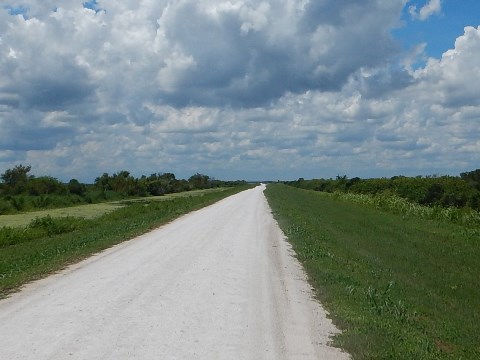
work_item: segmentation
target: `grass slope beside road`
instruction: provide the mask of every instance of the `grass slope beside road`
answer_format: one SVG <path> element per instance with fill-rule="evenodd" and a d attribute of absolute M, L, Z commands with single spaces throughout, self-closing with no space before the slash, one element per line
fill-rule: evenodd
<path fill-rule="evenodd" d="M 102 216 L 91 219 L 83 219 L 70 217 L 62 218 L 54 218 L 50 216 L 34 219 L 27 228 L 18 228 L 6 227 L 0 228 L 0 298 L 27 282 L 40 278 L 102 250 L 146 232 L 191 211 L 210 205 L 219 200 L 249 188 L 249 185 L 227 189 L 223 191 L 198 193 L 194 196 L 177 196 L 161 201 L 147 198 L 133 202 L 129 202 L 124 206 Z"/>
<path fill-rule="evenodd" d="M 344 332 L 335 338 L 335 343 L 350 353 L 357 359 L 480 359 L 480 288 L 477 283 L 480 278 L 480 241 L 476 232 L 451 223 L 419 219 L 413 216 L 402 216 L 384 212 L 362 205 L 336 199 L 321 193 L 298 189 L 279 184 L 267 186 L 266 195 L 280 226 L 288 237 L 305 268 L 320 300 L 330 312 L 333 319 Z"/>
<path fill-rule="evenodd" d="M 134 202 L 157 201 L 164 201 L 179 197 L 183 197 L 202 196 L 208 193 L 224 191 L 229 188 L 215 188 L 211 189 L 193 190 L 192 191 L 168 194 L 160 196 L 154 196 L 121 200 L 74 206 L 34 211 L 17 214 L 7 215 L 0 215 L 0 228 L 6 226 L 11 227 L 26 226 L 38 217 L 42 217 L 51 216 L 52 218 L 65 217 L 78 217 L 86 219 L 92 219 L 110 212 Z"/>

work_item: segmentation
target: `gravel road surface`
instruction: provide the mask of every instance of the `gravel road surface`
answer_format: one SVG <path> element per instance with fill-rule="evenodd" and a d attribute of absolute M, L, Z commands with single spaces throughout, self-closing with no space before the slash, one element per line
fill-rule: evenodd
<path fill-rule="evenodd" d="M 246 359 L 348 359 L 347 355 L 327 345 L 330 335 L 336 331 L 320 305 L 311 299 L 310 288 L 300 267 L 272 216 L 263 193 L 263 185 L 223 200 L 211 206 L 187 215 L 161 228 L 112 248 L 54 275 L 26 286 L 23 290 L 0 302 L 0 359 L 113 359 Z"/>

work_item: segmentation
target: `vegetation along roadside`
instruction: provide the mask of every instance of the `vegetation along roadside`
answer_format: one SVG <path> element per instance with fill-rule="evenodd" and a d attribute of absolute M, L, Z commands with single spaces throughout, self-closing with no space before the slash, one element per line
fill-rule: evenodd
<path fill-rule="evenodd" d="M 53 209 L 84 204 L 94 204 L 115 201 L 122 201 L 129 198 L 159 196 L 196 190 L 202 190 L 243 185 L 247 184 L 244 180 L 228 181 L 217 180 L 205 175 L 197 173 L 187 179 L 177 179 L 173 173 L 153 173 L 148 176 L 143 175 L 139 178 L 132 176 L 129 171 L 123 170 L 111 175 L 104 173 L 95 179 L 93 184 L 80 183 L 77 179 L 71 179 L 68 183 L 64 183 L 56 178 L 49 176 L 36 176 L 30 174 L 31 167 L 20 164 L 0 174 L 0 215 L 24 213 L 45 209 Z"/>
<path fill-rule="evenodd" d="M 280 226 L 288 237 L 305 269 L 320 301 L 329 310 L 334 321 L 343 331 L 333 339 L 335 344 L 346 350 L 356 359 L 480 359 L 480 290 L 478 286 L 480 255 L 479 227 L 475 224 L 467 226 L 443 219 L 426 219 L 407 212 L 395 213 L 326 193 L 300 189 L 280 184 L 267 186 L 266 195 Z"/>
<path fill-rule="evenodd" d="M 102 250 L 146 232 L 191 211 L 196 210 L 251 187 L 247 185 L 243 185 L 224 189 L 220 191 L 199 192 L 195 195 L 187 196 L 177 196 L 161 201 L 150 198 L 127 202 L 125 206 L 95 218 L 89 219 L 70 217 L 55 218 L 50 216 L 35 219 L 26 227 L 6 227 L 0 228 L 0 298 L 5 296 L 27 282 L 43 277 Z"/>
<path fill-rule="evenodd" d="M 139 197 L 133 198 L 128 197 L 123 200 L 73 206 L 48 209 L 39 210 L 13 214 L 4 215 L 0 215 L 0 228 L 5 226 L 8 227 L 27 226 L 37 218 L 41 218 L 49 216 L 53 218 L 64 217 L 74 217 L 88 219 L 92 219 L 98 217 L 134 202 L 144 202 L 147 198 L 149 202 L 154 201 L 161 201 L 170 200 L 176 197 L 182 197 L 201 196 L 209 192 L 218 192 L 225 191 L 227 188 L 209 188 L 211 189 L 193 190 L 185 192 L 167 194 L 160 196 L 152 196 L 140 198 Z"/>

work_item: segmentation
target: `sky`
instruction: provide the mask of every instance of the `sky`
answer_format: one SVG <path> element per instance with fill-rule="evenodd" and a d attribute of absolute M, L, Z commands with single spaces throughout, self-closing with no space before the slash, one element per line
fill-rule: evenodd
<path fill-rule="evenodd" d="M 480 0 L 282 0 L 270 1 L 248 0 L 100 0 L 89 2 L 73 0 L 0 0 L 0 173 L 18 164 L 31 165 L 33 175 L 92 182 L 98 175 L 126 170 L 137 176 L 171 172 L 184 179 L 198 172 L 222 180 L 291 180 L 299 178 L 330 178 L 338 175 L 361 178 L 427 175 L 454 175 L 480 167 Z"/>

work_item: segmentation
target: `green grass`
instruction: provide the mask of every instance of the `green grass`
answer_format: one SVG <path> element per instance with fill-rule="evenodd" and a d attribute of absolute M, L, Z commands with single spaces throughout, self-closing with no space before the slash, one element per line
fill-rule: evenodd
<path fill-rule="evenodd" d="M 17 289 L 25 283 L 45 276 L 102 250 L 146 232 L 174 219 L 179 216 L 211 204 L 221 199 L 248 188 L 244 186 L 227 189 L 223 191 L 205 191 L 196 194 L 162 197 L 162 201 L 146 198 L 141 201 L 126 202 L 123 206 L 101 216 L 88 219 L 83 219 L 70 217 L 58 218 L 48 216 L 32 220 L 27 227 L 4 227 L 0 229 L 0 298 Z"/>
<path fill-rule="evenodd" d="M 37 218 L 40 218 L 50 216 L 54 218 L 63 217 L 76 217 L 88 219 L 92 219 L 100 216 L 124 206 L 124 205 L 119 202 L 110 202 L 104 203 L 82 205 L 71 207 L 36 211 L 10 215 L 0 215 L 0 227 L 23 227 L 27 225 Z"/>
<path fill-rule="evenodd" d="M 340 200 L 322 193 L 298 189 L 282 185 L 268 185 L 266 192 L 270 204 L 281 227 L 293 245 L 299 259 L 303 264 L 320 301 L 327 307 L 335 323 L 344 331 L 333 340 L 357 359 L 480 359 L 480 289 L 478 282 L 480 278 L 480 240 L 477 231 L 444 221 L 420 219 L 416 216 L 393 214 L 360 204 Z"/>
<path fill-rule="evenodd" d="M 0 227 L 22 227 L 26 226 L 36 219 L 36 218 L 50 216 L 54 218 L 63 217 L 77 217 L 87 219 L 92 219 L 103 215 L 124 206 L 129 203 L 138 202 L 163 201 L 180 197 L 201 196 L 212 193 L 221 192 L 226 190 L 229 188 L 216 188 L 214 189 L 196 190 L 185 192 L 169 194 L 162 196 L 149 197 L 99 203 L 51 209 L 42 210 L 10 215 L 0 215 Z"/>

